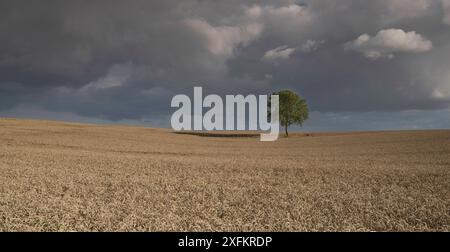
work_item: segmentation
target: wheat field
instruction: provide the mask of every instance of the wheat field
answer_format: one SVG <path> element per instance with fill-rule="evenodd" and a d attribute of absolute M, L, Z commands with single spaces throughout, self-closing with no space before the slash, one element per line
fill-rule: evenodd
<path fill-rule="evenodd" d="M 176 134 L 168 130 L 126 126 L 106 126 L 32 120 L 0 119 L 0 231 L 7 231 L 411 231 L 450 231 L 450 131 L 419 131 L 292 134 L 289 138 L 281 138 L 275 142 L 261 142 L 255 137 L 213 137 L 202 135 Z"/>

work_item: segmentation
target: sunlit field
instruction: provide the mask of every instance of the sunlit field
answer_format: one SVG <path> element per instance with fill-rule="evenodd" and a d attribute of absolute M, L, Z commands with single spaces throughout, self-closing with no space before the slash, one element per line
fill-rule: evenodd
<path fill-rule="evenodd" d="M 147 230 L 152 231 L 406 231 L 438 230 L 450 231 L 450 131 L 349 132 L 345 133 L 294 133 L 288 138 L 281 137 L 277 142 L 261 142 L 250 134 L 223 136 L 176 134 L 170 130 L 139 127 L 87 125 L 44 121 L 0 119 L 0 231 L 66 230 L 85 231 Z"/>

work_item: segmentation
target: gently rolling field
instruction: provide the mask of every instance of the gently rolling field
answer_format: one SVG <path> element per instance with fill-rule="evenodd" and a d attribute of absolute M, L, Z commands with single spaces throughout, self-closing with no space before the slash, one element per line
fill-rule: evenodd
<path fill-rule="evenodd" d="M 0 119 L 0 231 L 65 230 L 109 231 L 124 230 L 177 231 L 358 231 L 368 230 L 381 231 L 450 230 L 450 131 L 371 132 L 314 134 L 307 136 L 298 134 L 288 138 L 281 137 L 277 142 L 261 142 L 255 137 L 206 137 L 202 135 L 176 134 L 169 130 L 134 127 L 87 125 L 45 121 Z"/>

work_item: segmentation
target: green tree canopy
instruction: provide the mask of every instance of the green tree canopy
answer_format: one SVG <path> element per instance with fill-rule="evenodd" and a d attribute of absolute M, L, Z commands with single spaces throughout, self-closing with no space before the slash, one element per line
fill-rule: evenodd
<path fill-rule="evenodd" d="M 294 92 L 289 90 L 282 90 L 273 94 L 279 96 L 279 117 L 281 125 L 285 127 L 285 135 L 288 136 L 288 126 L 295 124 L 302 126 L 304 121 L 308 119 L 309 115 L 309 111 L 308 106 L 305 99 L 304 99 Z"/>

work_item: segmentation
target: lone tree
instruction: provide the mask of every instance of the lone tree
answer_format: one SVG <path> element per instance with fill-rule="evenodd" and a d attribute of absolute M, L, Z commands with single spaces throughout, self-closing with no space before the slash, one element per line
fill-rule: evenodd
<path fill-rule="evenodd" d="M 279 96 L 279 116 L 280 122 L 285 128 L 285 134 L 288 138 L 288 126 L 295 124 L 302 126 L 303 122 L 308 119 L 309 115 L 309 111 L 308 106 L 305 99 L 304 99 L 294 92 L 289 90 L 282 90 L 273 94 Z"/>

